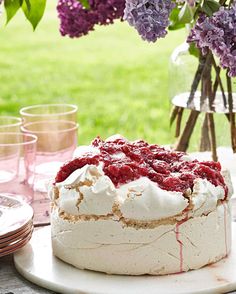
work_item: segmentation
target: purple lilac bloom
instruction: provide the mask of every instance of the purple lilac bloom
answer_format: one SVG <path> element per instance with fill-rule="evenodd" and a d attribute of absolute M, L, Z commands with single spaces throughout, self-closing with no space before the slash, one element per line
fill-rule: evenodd
<path fill-rule="evenodd" d="M 79 36 L 86 35 L 91 29 L 92 31 L 94 26 L 97 21 L 97 15 L 90 11 L 85 9 L 77 0 L 59 0 L 57 7 L 58 15 L 60 19 L 61 23 L 60 27 L 60 31 L 63 36 L 68 35 L 72 38 L 77 37 L 81 37 Z"/>
<path fill-rule="evenodd" d="M 226 8 L 222 7 L 218 11 L 214 13 L 212 17 L 208 17 L 204 15 L 201 15 L 193 29 L 192 29 L 188 38 L 188 42 L 194 42 L 198 48 L 200 48 L 203 54 L 206 54 L 208 50 L 211 50 L 215 55 L 219 57 L 221 67 L 228 70 L 229 76 L 234 77 L 236 76 L 236 2 L 230 8 Z"/>
<path fill-rule="evenodd" d="M 124 19 L 126 19 L 130 25 L 135 27 L 135 28 L 144 40 L 151 42 L 155 42 L 159 38 L 164 37 L 167 33 L 166 29 L 169 24 L 169 15 L 175 4 L 170 0 L 126 0 L 126 5 L 124 13 Z"/>
<path fill-rule="evenodd" d="M 125 0 L 90 0 L 90 4 L 92 11 L 96 11 L 98 19 L 98 24 L 104 25 L 113 23 L 115 19 L 118 19 L 123 17 L 125 5 Z"/>
<path fill-rule="evenodd" d="M 57 7 L 59 17 L 61 22 L 60 27 L 60 31 L 63 36 L 68 35 L 72 38 L 81 36 L 86 34 L 90 31 L 94 29 L 95 24 L 105 25 L 108 24 L 113 23 L 114 19 L 121 18 L 123 14 L 125 4 L 124 0 L 89 0 L 90 9 L 84 8 L 81 3 L 77 0 L 59 0 Z"/>

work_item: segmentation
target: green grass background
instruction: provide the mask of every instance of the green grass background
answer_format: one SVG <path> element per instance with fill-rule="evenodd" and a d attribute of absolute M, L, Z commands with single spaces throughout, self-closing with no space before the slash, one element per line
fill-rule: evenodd
<path fill-rule="evenodd" d="M 78 121 L 80 125 L 79 136 L 79 144 L 87 144 L 95 135 L 100 135 L 105 138 L 115 133 L 120 133 L 131 139 L 141 138 L 162 144 L 173 142 L 169 126 L 169 120 L 170 104 L 168 94 L 168 67 L 169 57 L 173 49 L 184 40 L 184 32 L 170 32 L 168 36 L 154 44 L 150 44 L 141 40 L 134 29 L 129 27 L 127 23 L 118 21 L 113 25 L 105 27 L 96 27 L 95 31 L 86 36 L 79 39 L 70 39 L 66 37 L 61 37 L 58 30 L 59 24 L 57 17 L 55 0 L 49 0 L 44 17 L 35 33 L 20 11 L 6 28 L 4 15 L 1 16 L 0 43 L 0 114 L 18 115 L 19 109 L 24 106 L 42 103 L 75 103 L 79 106 Z"/>

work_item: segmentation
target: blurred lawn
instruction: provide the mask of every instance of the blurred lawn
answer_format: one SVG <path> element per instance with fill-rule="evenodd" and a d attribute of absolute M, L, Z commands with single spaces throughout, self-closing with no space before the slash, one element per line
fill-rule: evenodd
<path fill-rule="evenodd" d="M 61 102 L 76 103 L 79 107 L 78 119 L 80 126 L 80 132 L 79 143 L 85 144 L 98 134 L 104 138 L 115 133 L 121 133 L 131 139 L 143 138 L 151 142 L 166 143 L 170 142 L 169 115 L 170 107 L 168 95 L 168 60 L 173 48 L 180 44 L 184 38 L 184 32 L 171 32 L 166 38 L 159 41 L 155 44 L 149 44 L 141 40 L 135 31 L 125 23 L 118 22 L 108 27 L 97 27 L 96 31 L 83 38 L 73 40 L 60 36 L 58 29 L 59 24 L 55 8 L 56 0 L 49 0 L 46 13 L 40 25 L 34 33 L 20 12 L 6 28 L 4 24 L 4 17 L 1 15 L 0 44 L 0 113 L 16 115 L 21 107 L 32 104 Z"/>

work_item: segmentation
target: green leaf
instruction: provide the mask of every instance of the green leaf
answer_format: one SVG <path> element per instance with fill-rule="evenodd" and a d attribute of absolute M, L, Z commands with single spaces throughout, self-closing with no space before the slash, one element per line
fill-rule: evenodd
<path fill-rule="evenodd" d="M 21 6 L 21 1 L 19 0 L 5 0 L 4 2 L 4 6 L 6 13 L 7 19 L 6 23 L 8 23 L 15 15 Z"/>
<path fill-rule="evenodd" d="M 184 24 L 191 23 L 192 19 L 193 21 L 195 10 L 196 12 L 196 7 L 191 7 L 186 1 L 185 3 L 181 9 L 178 16 L 179 22 L 180 23 Z"/>
<path fill-rule="evenodd" d="M 175 22 L 178 21 L 178 17 L 179 13 L 180 10 L 176 7 L 174 8 L 173 8 L 170 14 L 169 18 L 171 22 Z"/>
<path fill-rule="evenodd" d="M 90 5 L 88 0 L 76 0 L 81 3 L 84 8 L 89 9 L 90 9 Z"/>
<path fill-rule="evenodd" d="M 189 53 L 194 56 L 198 58 L 199 58 L 200 53 L 199 50 L 194 43 L 190 43 L 189 46 Z"/>
<path fill-rule="evenodd" d="M 212 16 L 214 12 L 218 11 L 220 7 L 220 4 L 214 0 L 204 0 L 202 5 L 201 10 L 209 16 L 211 17 Z"/>
<path fill-rule="evenodd" d="M 175 30 L 181 29 L 185 27 L 185 25 L 180 23 L 172 23 L 174 24 L 170 24 L 168 28 L 170 31 Z"/>
<path fill-rule="evenodd" d="M 42 18 L 45 10 L 46 4 L 46 0 L 24 0 L 22 6 L 22 8 L 26 17 L 32 25 L 33 27 L 33 29 L 35 29 Z"/>
<path fill-rule="evenodd" d="M 31 7 L 30 0 L 25 0 L 25 1 L 28 11 L 30 11 Z"/>
<path fill-rule="evenodd" d="M 168 28 L 170 30 L 176 30 L 184 27 L 185 25 L 181 23 L 179 23 L 179 19 L 178 17 L 180 10 L 176 7 L 171 11 L 170 15 L 169 20 L 170 18 L 170 24 Z"/>

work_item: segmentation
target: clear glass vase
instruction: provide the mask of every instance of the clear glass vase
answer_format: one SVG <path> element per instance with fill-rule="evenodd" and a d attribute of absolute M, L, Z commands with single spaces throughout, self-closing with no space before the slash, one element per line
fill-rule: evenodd
<path fill-rule="evenodd" d="M 178 106 L 203 112 L 228 113 L 229 111 L 229 106 L 227 102 L 228 98 L 227 85 L 225 74 L 227 73 L 223 70 L 219 73 L 220 81 L 220 85 L 218 85 L 213 103 L 211 103 L 211 95 L 207 89 L 205 91 L 204 100 L 202 97 L 202 88 L 204 84 L 201 79 L 190 102 L 188 101 L 191 94 L 191 89 L 200 63 L 198 58 L 195 56 L 190 54 L 189 48 L 189 44 L 186 42 L 175 48 L 170 58 L 170 68 L 169 72 L 170 80 L 170 95 L 172 104 Z M 213 92 L 214 85 L 217 78 L 213 65 L 211 63 L 203 72 L 204 80 L 210 80 Z M 236 112 L 236 88 L 235 79 L 232 80 L 233 112 Z M 219 69 L 218 60 L 214 57 L 215 66 Z M 222 95 L 222 88 L 224 93 Z M 207 88 L 208 84 L 204 87 Z"/>
<path fill-rule="evenodd" d="M 194 137 L 190 140 L 196 143 L 194 145 L 189 143 L 189 148 L 193 150 L 197 150 L 196 141 L 199 142 L 198 148 L 200 144 L 199 135 L 200 135 L 199 130 L 204 122 L 205 113 L 213 113 L 216 133 L 217 146 L 229 146 L 231 145 L 229 121 L 226 119 L 229 111 L 229 107 L 228 102 L 224 103 L 224 99 L 227 99 L 228 95 L 226 81 L 222 72 L 221 79 L 222 86 L 224 89 L 224 98 L 222 94 L 221 87 L 218 86 L 213 103 L 211 103 L 211 98 L 207 90 L 204 99 L 202 99 L 202 93 L 203 81 L 199 82 L 198 86 L 192 96 L 191 102 L 189 99 L 194 79 L 199 66 L 199 59 L 189 53 L 189 46 L 187 43 L 183 43 L 174 50 L 170 57 L 169 76 L 169 90 L 171 102 L 174 106 L 179 107 L 185 110 L 190 110 L 198 111 L 199 115 L 191 137 Z M 212 90 L 214 87 L 214 81 L 217 79 L 211 65 L 211 71 L 206 72 L 205 74 L 211 75 Z M 233 90 L 233 112 L 236 112 L 236 96 L 234 92 L 235 85 L 233 80 L 232 86 Z M 181 126 L 184 124 L 187 113 L 182 117 Z M 176 137 L 179 137 L 180 132 L 177 132 Z"/>
<path fill-rule="evenodd" d="M 172 107 L 171 122 L 174 133 L 175 141 L 174 146 L 176 150 L 194 152 L 199 152 L 201 158 L 207 158 L 203 152 L 208 153 L 208 159 L 218 160 L 218 158 L 226 162 L 226 166 L 234 164 L 233 170 L 236 175 L 236 155 L 232 153 L 236 151 L 236 132 L 233 125 L 233 120 L 236 110 L 236 89 L 235 80 L 230 80 L 226 75 L 226 71 L 219 68 L 218 61 L 212 54 L 209 58 L 210 62 L 204 64 L 204 69 L 201 73 L 201 77 L 198 84 L 195 82 L 197 73 L 201 64 L 201 57 L 199 58 L 189 53 L 189 45 L 184 43 L 174 49 L 170 57 L 169 72 L 169 91 Z M 228 81 L 231 81 L 232 91 L 232 96 L 229 101 L 228 91 L 229 87 Z M 208 56 L 202 58 L 205 63 Z"/>

